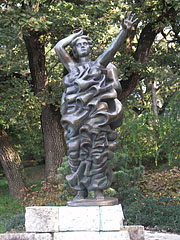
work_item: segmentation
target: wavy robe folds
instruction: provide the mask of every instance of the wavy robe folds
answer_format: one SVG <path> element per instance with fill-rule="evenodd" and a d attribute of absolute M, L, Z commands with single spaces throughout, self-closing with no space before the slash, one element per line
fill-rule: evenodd
<path fill-rule="evenodd" d="M 68 161 L 71 168 L 72 174 L 66 177 L 71 188 L 78 190 L 88 189 L 88 191 L 93 190 L 102 190 L 110 187 L 112 180 L 112 171 L 109 162 L 109 160 L 113 158 L 113 152 L 116 146 L 116 133 L 114 130 L 121 125 L 122 119 L 122 105 L 117 98 L 117 88 L 116 90 L 114 80 L 108 77 L 107 69 L 101 68 L 91 62 L 74 68 L 72 72 L 65 76 L 64 81 L 64 91 L 61 109 L 62 119 L 61 121 L 65 131 L 65 137 L 68 149 Z"/>

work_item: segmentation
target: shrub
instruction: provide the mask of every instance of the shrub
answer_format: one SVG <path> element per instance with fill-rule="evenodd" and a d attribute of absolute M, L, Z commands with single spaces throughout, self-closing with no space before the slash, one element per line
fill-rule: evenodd
<path fill-rule="evenodd" d="M 163 171 L 163 172 L 150 173 L 146 173 L 142 179 L 137 183 L 135 187 L 126 190 L 126 196 L 122 203 L 124 211 L 127 224 L 140 224 L 146 226 L 144 227 L 152 228 L 155 230 L 163 230 L 180 233 L 180 218 L 178 217 L 180 213 L 180 207 L 179 209 L 180 199 L 179 185 L 180 175 L 180 171 L 176 166 L 172 169 Z"/>
<path fill-rule="evenodd" d="M 179 139 L 180 131 L 180 121 L 176 114 L 171 110 L 167 113 L 158 117 L 158 120 L 150 111 L 145 111 L 139 115 L 130 110 L 126 110 L 123 123 L 119 131 L 118 144 L 119 142 L 119 151 L 125 154 L 131 162 L 133 167 L 134 164 L 139 165 L 143 164 L 144 166 L 152 168 L 152 166 L 157 166 L 167 161 L 170 165 L 174 161 L 178 161 L 180 154 L 180 137 Z"/>
<path fill-rule="evenodd" d="M 155 199 L 151 196 L 147 196 L 149 197 L 141 198 L 136 198 L 136 201 L 132 202 L 128 205 L 124 200 L 123 206 L 126 222 L 131 225 L 131 224 L 142 225 L 145 227 L 152 228 L 155 230 L 164 230 L 172 232 L 180 233 L 180 217 L 179 219 L 180 210 L 179 206 L 173 202 L 171 197 L 161 197 L 157 199 Z"/>
<path fill-rule="evenodd" d="M 118 198 L 122 200 L 126 198 L 129 193 L 128 193 L 127 189 L 130 189 L 134 187 L 136 182 L 143 176 L 144 168 L 142 165 L 139 165 L 135 163 L 133 165 L 133 161 L 126 148 L 127 147 L 123 147 L 123 148 L 116 152 L 115 151 L 114 158 L 111 163 L 113 168 L 114 175 L 112 187 L 117 193 L 116 195 Z"/>
<path fill-rule="evenodd" d="M 54 185 L 56 184 L 51 184 L 46 182 L 42 182 L 41 185 L 40 189 L 36 189 L 37 185 L 32 185 L 26 190 L 28 190 L 27 193 L 22 201 L 22 205 L 25 206 L 43 206 L 47 205 L 48 206 L 65 205 L 67 200 L 66 198 L 66 194 L 63 191 L 63 186 L 62 184 Z"/>
<path fill-rule="evenodd" d="M 145 174 L 143 178 L 138 184 L 143 194 L 143 195 L 147 197 L 151 195 L 156 198 L 159 198 L 163 196 L 170 197 L 172 197 L 172 201 L 175 203 L 179 201 L 180 193 L 179 191 L 180 187 L 180 170 L 178 167 L 174 167 L 174 168 L 160 172 L 153 173 L 149 174 Z"/>
<path fill-rule="evenodd" d="M 7 232 L 14 231 L 18 231 L 20 232 L 25 230 L 25 217 L 24 213 L 20 213 L 15 215 L 9 217 L 9 218 L 6 219 L 5 224 L 5 231 Z"/>

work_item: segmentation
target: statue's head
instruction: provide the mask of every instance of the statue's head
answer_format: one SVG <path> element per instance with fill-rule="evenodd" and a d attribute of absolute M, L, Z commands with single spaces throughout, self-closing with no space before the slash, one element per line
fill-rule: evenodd
<path fill-rule="evenodd" d="M 73 55 L 75 59 L 80 59 L 78 58 L 89 56 L 90 53 L 93 45 L 92 44 L 92 43 L 91 39 L 87 36 L 85 35 L 81 35 L 83 36 L 80 36 L 76 38 L 72 41 L 70 45 L 72 49 Z"/>

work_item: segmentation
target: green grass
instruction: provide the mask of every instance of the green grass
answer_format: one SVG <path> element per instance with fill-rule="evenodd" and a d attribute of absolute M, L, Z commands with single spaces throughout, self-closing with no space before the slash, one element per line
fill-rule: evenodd
<path fill-rule="evenodd" d="M 1 178 L 0 181 L 0 233 L 3 233 L 12 229 L 10 228 L 15 228 L 16 230 L 21 231 L 23 230 L 22 223 L 23 225 L 25 208 L 21 206 L 21 201 L 18 199 L 12 198 L 9 193 L 9 189 L 7 180 L 5 178 Z M 43 174 L 40 171 L 41 169 L 36 170 L 36 168 L 27 168 L 27 175 L 30 174 L 34 176 L 28 176 L 28 185 L 34 185 L 33 190 L 33 191 L 37 191 L 40 190 L 42 184 L 39 178 L 43 179 L 42 178 Z"/>
<path fill-rule="evenodd" d="M 24 212 L 24 208 L 21 205 L 19 200 L 17 199 L 12 198 L 9 194 L 8 182 L 6 180 L 2 179 L 0 181 L 0 233 L 4 233 L 7 229 L 7 225 L 10 218 L 13 216 Z"/>
<path fill-rule="evenodd" d="M 9 193 L 9 189 L 7 179 L 3 178 L 2 169 L 0 169 L 0 233 L 3 233 L 11 230 L 11 228 L 15 229 L 18 231 L 23 231 L 22 226 L 24 219 L 24 215 L 25 209 L 26 208 L 21 206 L 21 201 L 17 199 L 11 197 Z M 28 185 L 34 185 L 33 190 L 33 191 L 37 191 L 40 190 L 41 186 L 42 186 L 41 181 L 44 180 L 44 166 L 42 165 L 40 166 L 24 168 L 28 179 Z"/>

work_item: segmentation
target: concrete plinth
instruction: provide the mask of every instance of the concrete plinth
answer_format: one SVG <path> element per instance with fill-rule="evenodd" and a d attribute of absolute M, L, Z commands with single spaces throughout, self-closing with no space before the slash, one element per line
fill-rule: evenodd
<path fill-rule="evenodd" d="M 68 206 L 54 207 L 47 206 L 33 207 L 26 207 L 25 222 L 26 233 L 0 234 L 0 240 L 144 240 L 144 230 L 142 226 L 123 227 L 123 221 L 124 217 L 121 205 L 115 205 L 111 206 L 94 206 L 72 207 Z"/>
<path fill-rule="evenodd" d="M 130 240 L 129 236 L 128 231 L 119 231 L 115 232 L 116 231 L 112 232 L 65 232 L 55 233 L 54 236 L 54 240 Z"/>
<path fill-rule="evenodd" d="M 129 234 L 131 240 L 144 240 L 144 226 L 136 225 L 132 225 L 134 226 L 126 226 L 121 229 L 123 230 L 127 230 Z"/>
<path fill-rule="evenodd" d="M 53 238 L 52 234 L 48 233 L 38 233 L 40 234 L 32 233 L 9 233 L 5 234 L 0 234 L 0 240 L 53 240 Z"/>
<path fill-rule="evenodd" d="M 99 231 L 99 217 L 100 219 L 99 211 L 99 207 L 70 207 L 64 206 L 66 207 L 60 207 L 59 210 L 59 231 Z"/>
<path fill-rule="evenodd" d="M 43 233 L 50 232 L 58 232 L 59 230 L 59 207 L 40 206 L 37 207 L 35 206 L 31 207 L 27 207 L 26 209 L 25 218 L 25 224 L 26 232 L 39 232 Z"/>
<path fill-rule="evenodd" d="M 99 209 L 100 214 L 100 223 L 99 230 L 102 231 L 119 231 L 123 224 L 124 217 L 121 205 L 115 205 L 113 206 L 100 207 Z"/>
<path fill-rule="evenodd" d="M 108 206 L 76 207 L 70 207 L 66 206 L 56 207 L 27 207 L 25 217 L 25 224 L 26 232 L 50 232 L 83 231 L 89 232 L 110 231 L 120 231 L 120 229 L 123 225 L 123 220 L 124 218 L 122 210 L 121 205 L 115 205 L 113 206 Z"/>

